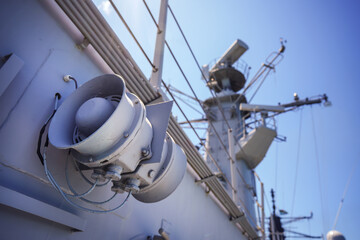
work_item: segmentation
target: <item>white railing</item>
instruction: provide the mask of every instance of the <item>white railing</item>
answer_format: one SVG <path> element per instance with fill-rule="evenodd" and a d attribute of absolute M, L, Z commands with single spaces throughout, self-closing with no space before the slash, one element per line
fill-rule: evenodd
<path fill-rule="evenodd" d="M 240 131 L 236 137 L 239 139 L 245 136 L 253 130 L 260 127 L 266 127 L 272 129 L 276 131 L 277 130 L 275 117 L 269 117 L 267 112 L 248 112 L 247 114 L 242 117 L 242 131 Z"/>

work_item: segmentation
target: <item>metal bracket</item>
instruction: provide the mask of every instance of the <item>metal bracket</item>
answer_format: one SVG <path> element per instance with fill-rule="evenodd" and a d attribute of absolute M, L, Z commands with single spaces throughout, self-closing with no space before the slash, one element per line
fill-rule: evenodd
<path fill-rule="evenodd" d="M 237 218 L 231 217 L 230 221 L 234 223 L 238 223 L 239 222 L 244 218 L 246 217 L 244 213 L 243 215 L 236 217 Z"/>
<path fill-rule="evenodd" d="M 211 175 L 202 179 L 198 180 L 195 180 L 196 183 L 201 183 L 210 181 L 212 179 L 217 178 L 221 176 L 222 176 L 221 172 L 220 174 Z"/>
<path fill-rule="evenodd" d="M 173 102 L 169 101 L 170 102 L 165 102 L 157 104 L 151 105 L 147 105 L 146 108 L 147 117 L 151 124 L 153 128 L 153 137 L 152 141 L 151 146 L 152 157 L 150 159 L 142 161 L 142 164 L 155 163 L 160 162 L 166 132 L 168 125 L 169 120 Z"/>
<path fill-rule="evenodd" d="M 90 41 L 86 38 L 84 38 L 82 42 L 78 44 L 76 44 L 76 46 L 79 50 L 83 50 L 88 47 L 88 46 L 90 43 Z"/>

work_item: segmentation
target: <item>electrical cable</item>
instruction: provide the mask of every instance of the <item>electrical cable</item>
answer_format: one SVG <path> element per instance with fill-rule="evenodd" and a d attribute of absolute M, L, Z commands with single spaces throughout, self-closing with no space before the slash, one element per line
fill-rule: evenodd
<path fill-rule="evenodd" d="M 69 75 L 69 77 L 68 75 L 69 79 L 73 80 L 75 85 L 75 89 L 78 89 L 78 85 L 77 80 L 73 77 Z"/>
<path fill-rule="evenodd" d="M 117 194 L 117 192 L 115 192 L 113 196 L 106 200 L 102 201 L 95 201 L 91 200 L 81 197 L 79 198 L 82 200 L 88 203 L 95 204 L 103 204 L 112 200 Z M 74 195 L 79 195 L 72 186 L 70 182 L 68 177 L 66 177 L 67 183 L 70 190 Z M 97 187 L 105 186 L 110 180 L 109 179 L 106 183 L 102 184 L 95 184 L 96 188 Z M 81 171 L 78 167 L 76 163 L 74 161 L 75 169 L 81 173 Z M 91 182 L 91 181 L 87 179 L 84 175 L 81 175 L 85 177 L 85 179 L 89 181 L 88 183 Z M 67 161 L 68 163 L 69 153 L 68 155 Z M 65 169 L 67 175 L 67 168 L 66 170 Z M 96 181 L 97 183 L 97 180 Z"/>
<path fill-rule="evenodd" d="M 93 182 L 87 178 L 79 167 L 77 163 L 76 163 L 74 159 L 73 158 L 73 163 L 76 169 L 80 174 L 82 177 L 88 184 L 92 185 L 95 183 Z M 97 186 L 95 187 L 101 187 L 107 185 L 111 180 L 112 179 L 108 179 L 105 183 L 95 185 Z M 68 157 L 69 157 L 70 152 L 69 150 Z"/>
<path fill-rule="evenodd" d="M 88 190 L 81 194 L 75 193 L 77 194 L 73 193 L 75 194 L 69 194 L 65 193 L 67 196 L 74 197 L 78 198 L 83 197 L 91 193 L 95 188 L 98 182 L 98 178 L 95 182 Z M 68 166 L 69 158 L 68 156 L 65 164 L 65 173 L 66 181 L 69 187 L 71 185 L 70 182 L 68 174 Z M 69 157 L 69 154 L 68 155 Z"/>
<path fill-rule="evenodd" d="M 97 180 L 93 184 L 90 189 L 85 192 L 81 194 L 76 193 L 70 184 L 67 171 L 68 160 L 67 158 L 66 165 L 65 173 L 66 177 L 66 180 L 70 189 L 73 194 L 69 194 L 64 192 L 58 184 L 51 173 L 47 167 L 46 152 L 48 147 L 49 141 L 48 135 L 46 135 L 46 140 L 44 146 L 43 154 L 41 154 L 41 145 L 43 136 L 46 128 L 50 121 L 56 113 L 58 105 L 58 101 L 61 97 L 60 93 L 55 93 L 55 103 L 54 110 L 41 129 L 39 135 L 37 151 L 40 160 L 44 167 L 45 173 L 49 181 L 52 185 L 62 196 L 69 204 L 75 207 L 89 212 L 96 213 L 105 213 L 114 211 L 118 209 L 123 206 L 128 199 L 131 193 L 131 190 L 125 199 L 121 204 L 114 208 L 107 210 L 99 210 L 87 208 L 80 205 L 72 201 L 67 197 L 74 197 L 79 198 L 83 201 L 93 204 L 102 204 L 108 202 L 114 198 L 117 193 L 108 199 L 104 201 L 100 202 L 92 201 L 82 197 L 85 196 L 92 192 L 97 185 Z"/>
<path fill-rule="evenodd" d="M 333 228 L 331 229 L 335 230 L 338 220 L 340 214 L 345 198 L 346 195 L 352 178 L 356 168 L 357 168 L 357 165 L 360 161 L 356 161 L 358 162 L 355 162 L 353 167 L 352 168 L 351 174 L 350 174 L 345 187 L 341 200 L 339 204 L 339 207 L 334 221 Z"/>
<path fill-rule="evenodd" d="M 37 154 L 39 158 L 42 165 L 44 165 L 44 161 L 43 156 L 41 153 L 41 149 L 42 139 L 46 128 L 48 124 L 55 114 L 57 110 L 58 100 L 62 98 L 61 97 L 60 93 L 56 93 L 55 96 L 55 104 L 54 109 L 52 113 L 45 122 L 41 129 L 39 133 L 38 139 L 37 150 Z M 48 137 L 46 138 L 45 147 L 49 146 L 48 145 Z"/>
<path fill-rule="evenodd" d="M 58 191 L 67 202 L 71 205 L 82 210 L 93 213 L 105 213 L 112 212 L 122 207 L 126 202 L 131 194 L 131 192 L 130 190 L 124 201 L 119 205 L 118 206 L 108 210 L 99 210 L 87 208 L 80 205 L 76 203 L 69 199 L 67 195 L 61 188 L 57 183 L 50 172 L 47 167 L 46 156 L 46 150 L 45 148 L 43 156 L 45 173 L 48 179 L 55 189 L 59 190 Z"/>

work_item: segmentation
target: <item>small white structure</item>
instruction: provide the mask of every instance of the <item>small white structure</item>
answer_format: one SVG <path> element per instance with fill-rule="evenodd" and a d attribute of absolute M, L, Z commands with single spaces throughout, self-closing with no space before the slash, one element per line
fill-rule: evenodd
<path fill-rule="evenodd" d="M 338 231 L 334 230 L 332 230 L 328 232 L 326 236 L 326 239 L 329 240 L 345 240 L 345 238 L 343 234 Z"/>

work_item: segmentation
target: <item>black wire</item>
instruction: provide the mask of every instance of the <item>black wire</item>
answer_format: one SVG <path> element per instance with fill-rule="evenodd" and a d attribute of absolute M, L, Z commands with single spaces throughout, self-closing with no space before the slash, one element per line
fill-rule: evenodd
<path fill-rule="evenodd" d="M 75 89 L 78 89 L 78 85 L 77 81 L 74 77 L 70 76 L 69 75 L 69 79 L 73 80 L 75 84 Z"/>
<path fill-rule="evenodd" d="M 51 120 L 55 114 L 57 110 L 56 108 L 55 108 L 50 116 L 42 127 L 39 133 L 37 148 L 37 154 L 39 158 L 42 165 L 44 165 L 44 160 L 43 156 L 41 152 L 41 145 L 44 133 L 46 128 L 48 124 Z M 45 144 L 45 145 L 43 146 L 48 147 L 49 143 L 49 139 L 47 134 Z M 55 99 L 57 100 L 61 98 L 61 95 L 58 93 L 55 94 Z"/>

